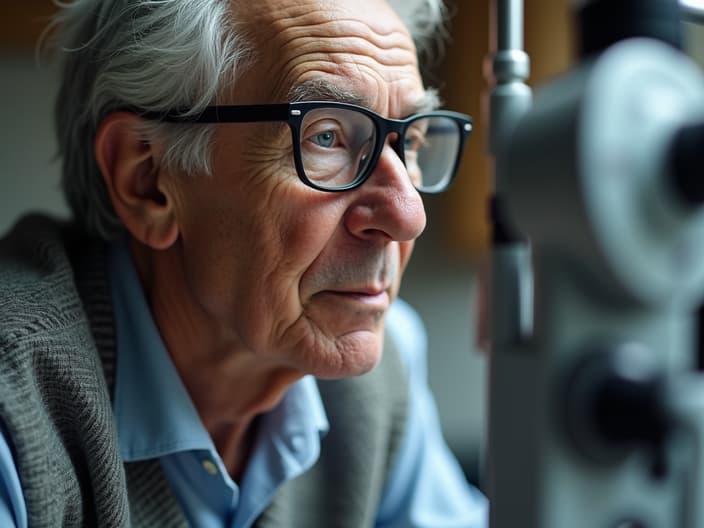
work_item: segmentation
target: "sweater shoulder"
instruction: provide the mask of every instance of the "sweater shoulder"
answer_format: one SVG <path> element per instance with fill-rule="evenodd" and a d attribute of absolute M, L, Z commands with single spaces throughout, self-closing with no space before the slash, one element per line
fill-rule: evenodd
<path fill-rule="evenodd" d="M 30 337 L 46 336 L 63 331 L 85 319 L 80 297 L 77 292 L 69 249 L 70 230 L 67 225 L 44 216 L 32 215 L 20 219 L 15 225 L 0 241 L 0 342 L 18 342 Z"/>

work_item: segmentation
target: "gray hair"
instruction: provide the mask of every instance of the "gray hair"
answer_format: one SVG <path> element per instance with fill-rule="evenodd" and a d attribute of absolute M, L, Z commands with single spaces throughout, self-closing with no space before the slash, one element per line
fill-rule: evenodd
<path fill-rule="evenodd" d="M 388 0 L 391 5 L 409 30 L 420 55 L 429 57 L 433 55 L 437 48 L 441 48 L 447 36 L 445 24 L 447 20 L 447 9 L 443 0 Z"/>
<path fill-rule="evenodd" d="M 64 195 L 76 219 L 90 234 L 105 239 L 112 239 L 123 230 L 111 203 L 105 183 L 95 160 L 93 145 L 98 126 L 108 113 L 122 109 L 140 109 L 152 112 L 165 112 L 184 107 L 196 115 L 216 99 L 220 89 L 234 83 L 238 70 L 246 64 L 252 52 L 233 19 L 229 0 L 74 0 L 61 3 L 62 9 L 52 23 L 59 28 L 57 46 L 64 54 L 63 74 L 55 109 L 56 130 L 62 165 L 62 184 Z M 159 163 L 167 168 L 187 173 L 209 174 L 212 125 L 175 125 L 146 121 L 140 130 L 146 139 L 159 137 L 165 148 Z M 445 12 L 443 0 L 389 0 L 411 32 L 420 52 L 429 48 L 438 29 L 443 27 Z"/>

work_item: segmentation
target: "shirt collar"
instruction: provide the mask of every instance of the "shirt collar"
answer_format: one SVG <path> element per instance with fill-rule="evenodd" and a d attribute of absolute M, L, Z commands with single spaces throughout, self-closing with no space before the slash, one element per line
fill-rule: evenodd
<path fill-rule="evenodd" d="M 110 262 L 111 284 L 114 307 L 117 342 L 117 358 L 114 409 L 121 455 L 125 461 L 139 460 L 156 457 L 186 449 L 207 449 L 212 447 L 212 442 L 204 427 L 165 347 L 146 301 L 142 287 L 125 240 L 113 242 L 110 249 Z"/>
<path fill-rule="evenodd" d="M 151 313 L 125 240 L 111 243 L 109 262 L 117 341 L 117 356 L 114 409 L 120 453 L 125 462 L 159 457 L 181 451 L 201 449 L 215 451 L 213 443 L 194 406 L 167 351 Z M 320 437 L 328 431 L 329 425 L 315 379 L 307 375 L 293 385 L 276 408 L 262 418 L 255 453 L 259 447 L 266 449 L 272 438 L 305 438 L 303 451 L 298 446 L 296 457 L 304 467 L 317 457 Z"/>

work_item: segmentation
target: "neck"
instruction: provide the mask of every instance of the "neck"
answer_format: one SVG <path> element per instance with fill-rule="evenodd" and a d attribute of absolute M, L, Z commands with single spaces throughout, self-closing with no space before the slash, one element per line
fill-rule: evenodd
<path fill-rule="evenodd" d="M 171 265 L 166 265 L 148 249 L 133 243 L 131 250 L 154 318 L 166 347 L 203 423 L 231 476 L 237 480 L 244 470 L 254 439 L 256 417 L 274 408 L 282 398 L 290 385 L 302 377 L 303 373 L 286 365 L 262 358 L 243 347 L 227 330 L 218 327 L 189 295 L 182 273 Z"/>
<path fill-rule="evenodd" d="M 176 344 L 181 342 L 178 337 L 171 338 L 165 337 L 173 361 L 201 419 L 212 439 L 231 476 L 237 480 L 245 468 L 255 436 L 256 417 L 273 409 L 281 400 L 289 386 L 301 377 L 300 373 L 284 368 L 269 368 L 259 364 L 247 354 L 234 349 L 228 354 L 209 354 L 201 349 L 186 349 Z"/>

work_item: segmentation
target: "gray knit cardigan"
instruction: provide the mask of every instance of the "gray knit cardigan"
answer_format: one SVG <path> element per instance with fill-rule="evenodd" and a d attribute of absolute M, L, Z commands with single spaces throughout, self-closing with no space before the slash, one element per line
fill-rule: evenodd
<path fill-rule="evenodd" d="M 86 526 L 115 527 L 187 526 L 183 515 L 156 460 L 126 463 L 120 459 L 111 403 L 115 366 L 115 338 L 109 285 L 106 274 L 105 243 L 87 238 L 74 228 L 38 215 L 23 218 L 0 243 L 0 420 L 10 441 L 23 489 L 30 527 Z M 382 361 L 373 371 L 361 377 L 318 383 L 331 427 L 323 442 L 320 459 L 310 471 L 282 487 L 257 522 L 257 527 L 358 528 L 373 525 L 383 487 L 405 427 L 408 389 L 398 355 L 387 338 Z"/>

